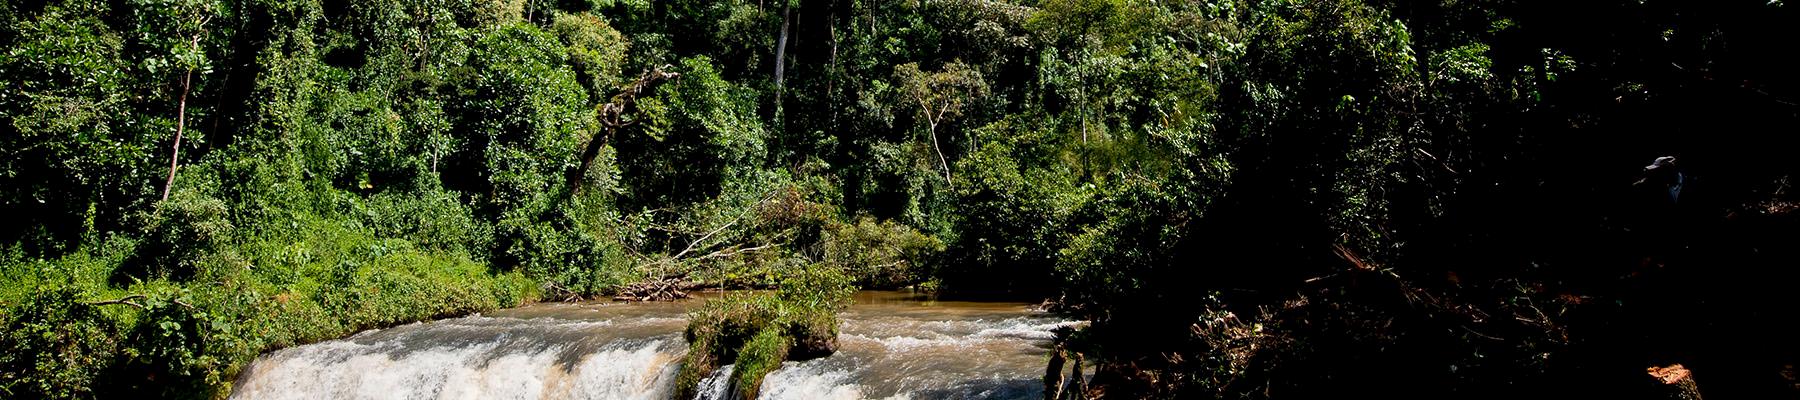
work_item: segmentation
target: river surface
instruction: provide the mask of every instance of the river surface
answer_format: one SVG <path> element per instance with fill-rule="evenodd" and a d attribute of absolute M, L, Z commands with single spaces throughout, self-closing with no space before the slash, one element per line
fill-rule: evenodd
<path fill-rule="evenodd" d="M 685 346 L 682 336 L 688 308 L 701 304 L 699 300 L 655 303 L 542 303 L 477 315 L 362 332 L 351 337 L 289 348 L 262 355 L 240 374 L 233 399 L 667 399 Z M 787 362 L 766 377 L 761 399 L 1021 399 L 1041 397 L 1051 329 L 1074 323 L 1039 312 L 1026 303 L 937 301 L 904 292 L 861 292 L 855 305 L 843 314 L 837 354 L 803 362 Z M 701 398 L 714 398 L 725 392 L 723 371 L 702 384 Z"/>

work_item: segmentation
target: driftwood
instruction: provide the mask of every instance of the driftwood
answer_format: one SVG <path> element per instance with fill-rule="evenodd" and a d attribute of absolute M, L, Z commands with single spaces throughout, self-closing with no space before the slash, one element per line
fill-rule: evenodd
<path fill-rule="evenodd" d="M 669 301 L 690 298 L 688 291 L 698 288 L 699 284 L 688 282 L 678 277 L 642 281 L 625 286 L 612 298 L 616 301 Z"/>
<path fill-rule="evenodd" d="M 568 302 L 585 300 L 580 293 L 564 287 L 556 283 L 551 283 L 544 287 L 547 290 L 555 293 L 555 295 L 560 296 L 561 301 Z"/>

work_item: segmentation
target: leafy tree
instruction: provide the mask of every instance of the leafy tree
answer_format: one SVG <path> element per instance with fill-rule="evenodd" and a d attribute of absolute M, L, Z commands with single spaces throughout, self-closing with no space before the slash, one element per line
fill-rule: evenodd
<path fill-rule="evenodd" d="M 894 74 L 900 88 L 898 101 L 917 105 L 918 117 L 926 122 L 927 133 L 938 156 L 946 182 L 952 182 L 951 170 L 938 139 L 939 127 L 963 114 L 966 103 L 988 94 L 988 87 L 980 73 L 959 62 L 946 63 L 942 71 L 929 73 L 921 71 L 915 62 L 896 66 Z"/>

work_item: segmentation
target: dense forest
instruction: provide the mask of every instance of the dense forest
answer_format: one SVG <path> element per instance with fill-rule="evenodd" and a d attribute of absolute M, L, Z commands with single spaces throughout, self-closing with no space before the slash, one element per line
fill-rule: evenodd
<path fill-rule="evenodd" d="M 673 279 L 724 288 L 772 288 L 802 275 L 832 274 L 866 289 L 909 287 L 955 297 L 1032 299 L 1091 324 L 1062 336 L 1056 348 L 1092 367 L 1093 378 L 1063 398 L 1645 398 L 1676 395 L 1645 369 L 1682 364 L 1708 399 L 1783 398 L 1800 395 L 1796 286 L 1800 263 L 1800 157 L 1792 139 L 1800 116 L 1800 77 L 1791 58 L 1800 37 L 1800 10 L 1781 1 L 1222 0 L 6 0 L 0 13 L 0 289 L 0 398 L 222 398 L 243 366 L 261 352 L 386 326 L 542 301 L 606 298 L 633 283 Z"/>

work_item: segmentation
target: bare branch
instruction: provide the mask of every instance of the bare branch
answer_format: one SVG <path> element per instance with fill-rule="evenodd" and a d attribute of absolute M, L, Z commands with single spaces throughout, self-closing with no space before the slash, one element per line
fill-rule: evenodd
<path fill-rule="evenodd" d="M 715 258 L 730 257 L 738 255 L 756 252 L 774 247 L 776 245 L 770 244 L 740 249 L 735 247 L 717 251 L 695 258 L 695 261 Z"/>
<path fill-rule="evenodd" d="M 96 306 L 103 305 L 121 304 L 133 306 L 141 310 L 147 310 L 147 308 L 139 303 L 133 302 L 130 300 L 137 299 L 142 299 L 148 297 L 142 294 L 133 294 L 118 299 L 110 300 L 88 302 L 84 304 Z"/>
<path fill-rule="evenodd" d="M 768 195 L 754 204 L 744 209 L 731 221 L 709 232 L 692 242 L 682 251 L 671 257 L 673 259 L 680 259 L 681 257 L 694 250 L 696 246 L 713 236 L 734 225 L 752 210 L 774 197 L 777 192 L 771 191 Z"/>

